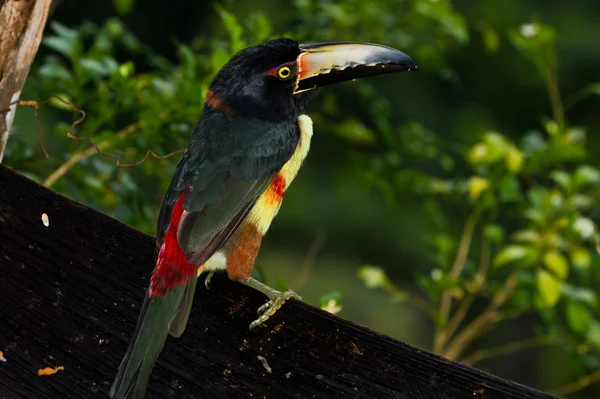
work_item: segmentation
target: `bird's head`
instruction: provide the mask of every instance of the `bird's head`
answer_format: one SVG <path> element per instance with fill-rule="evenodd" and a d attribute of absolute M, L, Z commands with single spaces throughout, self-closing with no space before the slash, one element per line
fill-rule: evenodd
<path fill-rule="evenodd" d="M 249 116 L 273 120 L 283 120 L 296 117 L 305 112 L 305 107 L 310 91 L 325 85 L 369 76 L 417 69 L 413 60 L 402 52 L 392 48 L 375 44 L 346 42 L 310 44 L 299 44 L 292 39 L 280 38 L 240 51 L 220 70 L 214 79 L 207 95 L 207 106 L 220 109 L 234 115 Z"/>

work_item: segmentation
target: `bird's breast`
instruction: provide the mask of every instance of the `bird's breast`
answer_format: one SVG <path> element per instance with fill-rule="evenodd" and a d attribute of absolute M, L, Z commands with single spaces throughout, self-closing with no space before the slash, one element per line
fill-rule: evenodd
<path fill-rule="evenodd" d="M 259 198 L 248 216 L 247 222 L 252 223 L 263 236 L 266 233 L 273 219 L 276 215 L 280 208 L 284 193 L 296 176 L 301 166 L 309 151 L 311 139 L 313 134 L 312 125 L 312 121 L 308 115 L 299 115 L 297 122 L 300 135 L 297 146 L 292 156 L 280 170 L 271 184 L 268 188 Z"/>

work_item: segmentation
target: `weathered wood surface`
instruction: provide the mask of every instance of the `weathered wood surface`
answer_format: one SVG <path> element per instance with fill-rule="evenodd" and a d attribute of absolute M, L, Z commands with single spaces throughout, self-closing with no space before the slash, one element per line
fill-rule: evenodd
<path fill-rule="evenodd" d="M 0 348 L 8 361 L 0 364 L 0 398 L 104 398 L 132 333 L 155 257 L 154 239 L 103 214 L 65 198 L 0 165 Z M 548 398 L 552 396 L 450 361 L 359 326 L 297 301 L 288 302 L 260 331 L 249 332 L 248 326 L 264 296 L 216 275 L 209 291 L 200 283 L 189 325 L 181 339 L 169 339 L 155 369 L 147 397 L 158 398 L 255 397 L 278 398 L 299 397 L 486 398 Z M 36 370 L 48 366 L 64 366 L 64 370 L 48 377 L 37 377 Z M 271 372 L 267 371 L 257 356 L 265 357 Z M 42 224 L 42 213 L 48 214 L 49 226 Z"/>
<path fill-rule="evenodd" d="M 0 0 L 0 111 L 8 109 L 10 104 L 19 99 L 20 94 L 34 57 L 37 52 L 51 4 L 53 0 Z M 9 112 L 0 113 L 0 163 L 2 160 L 4 151 L 8 138 L 9 131 L 13 121 L 17 105 L 12 105 Z"/>

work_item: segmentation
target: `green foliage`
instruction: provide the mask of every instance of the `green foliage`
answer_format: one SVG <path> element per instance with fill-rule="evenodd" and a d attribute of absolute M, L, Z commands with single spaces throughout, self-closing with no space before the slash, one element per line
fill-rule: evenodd
<path fill-rule="evenodd" d="M 425 249 L 411 253 L 398 242 L 411 241 L 412 229 L 403 237 L 374 238 L 377 251 L 354 251 L 355 259 L 376 263 L 388 253 L 386 268 L 367 264 L 356 273 L 367 288 L 384 290 L 394 303 L 413 303 L 430 316 L 435 327 L 434 350 L 450 358 L 469 362 L 473 342 L 482 334 L 511 318 L 534 315 L 536 339 L 551 335 L 571 355 L 583 374 L 600 366 L 600 318 L 597 289 L 600 284 L 600 263 L 597 251 L 595 219 L 599 218 L 600 173 L 597 150 L 590 145 L 596 134 L 592 117 L 578 119 L 570 116 L 576 106 L 600 96 L 600 83 L 588 82 L 563 100 L 558 85 L 559 65 L 555 41 L 566 33 L 537 21 L 523 24 L 501 20 L 501 6 L 473 5 L 473 10 L 459 9 L 459 2 L 419 0 L 363 1 L 295 0 L 289 9 L 266 13 L 217 4 L 211 9 L 218 20 L 211 33 L 186 43 L 173 42 L 176 56 L 168 60 L 140 41 L 119 19 L 68 27 L 52 21 L 42 45 L 44 56 L 32 70 L 26 89 L 39 101 L 55 94 L 86 111 L 86 118 L 71 134 L 90 138 L 104 151 L 118 156 L 122 163 L 138 163 L 149 149 L 162 156 L 184 148 L 198 118 L 210 80 L 236 51 L 284 33 L 301 41 L 363 41 L 383 43 L 407 51 L 425 73 L 418 75 L 416 90 L 407 78 L 394 87 L 377 86 L 377 80 L 364 80 L 323 92 L 310 113 L 318 126 L 313 153 L 321 151 L 326 162 L 316 165 L 319 173 L 345 161 L 340 180 L 350 178 L 357 189 L 352 193 L 379 192 L 389 206 L 384 215 L 399 209 L 405 218 L 393 223 L 421 225 Z M 116 168 L 114 159 L 96 154 L 87 141 L 71 141 L 65 137 L 77 115 L 70 106 L 53 99 L 49 109 L 39 108 L 47 132 L 44 141 L 51 157 L 43 161 L 34 145 L 35 136 L 12 134 L 5 156 L 10 165 L 54 189 L 107 212 L 143 231 L 152 233 L 160 204 L 179 156 L 162 159 L 150 158 L 136 168 Z M 531 118 L 539 122 L 533 131 L 517 123 L 523 114 L 498 124 L 492 116 L 503 115 L 500 109 L 473 108 L 468 103 L 450 108 L 468 73 L 488 76 L 484 82 L 495 79 L 494 72 L 506 80 L 506 97 L 530 97 L 532 90 L 545 90 L 550 104 Z M 390 276 L 408 269 L 398 254 L 401 249 L 418 259 L 410 284 L 397 285 Z M 340 311 L 341 293 L 318 295 L 317 305 L 334 313 Z M 457 62 L 467 49 L 480 45 L 483 51 L 473 66 Z M 117 13 L 133 17 L 134 0 L 113 0 Z M 359 218 L 368 204 L 353 202 L 347 219 Z M 379 231 L 378 221 L 363 217 L 362 232 Z M 299 203 L 303 214 L 317 210 L 318 204 Z M 276 276 L 272 281 L 281 289 L 290 288 L 288 283 Z M 436 99 L 436 83 L 446 88 L 446 96 Z M 456 122 L 453 113 L 466 115 L 467 123 Z M 417 113 L 414 104 L 428 104 L 428 108 Z M 338 281 L 327 281 L 327 293 Z M 488 93 L 488 100 L 498 97 L 498 93 Z"/>

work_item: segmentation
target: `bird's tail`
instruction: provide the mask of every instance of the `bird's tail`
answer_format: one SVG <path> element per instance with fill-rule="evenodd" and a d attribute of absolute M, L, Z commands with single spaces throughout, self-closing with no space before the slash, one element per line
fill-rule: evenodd
<path fill-rule="evenodd" d="M 195 286 L 195 278 L 193 284 L 189 283 L 178 287 L 174 287 L 162 296 L 152 296 L 146 295 L 132 340 L 119 369 L 109 394 L 112 399 L 143 399 L 149 378 L 154 365 L 163 347 L 167 337 L 172 319 L 178 314 L 178 309 L 185 293 L 189 291 L 189 285 Z"/>

